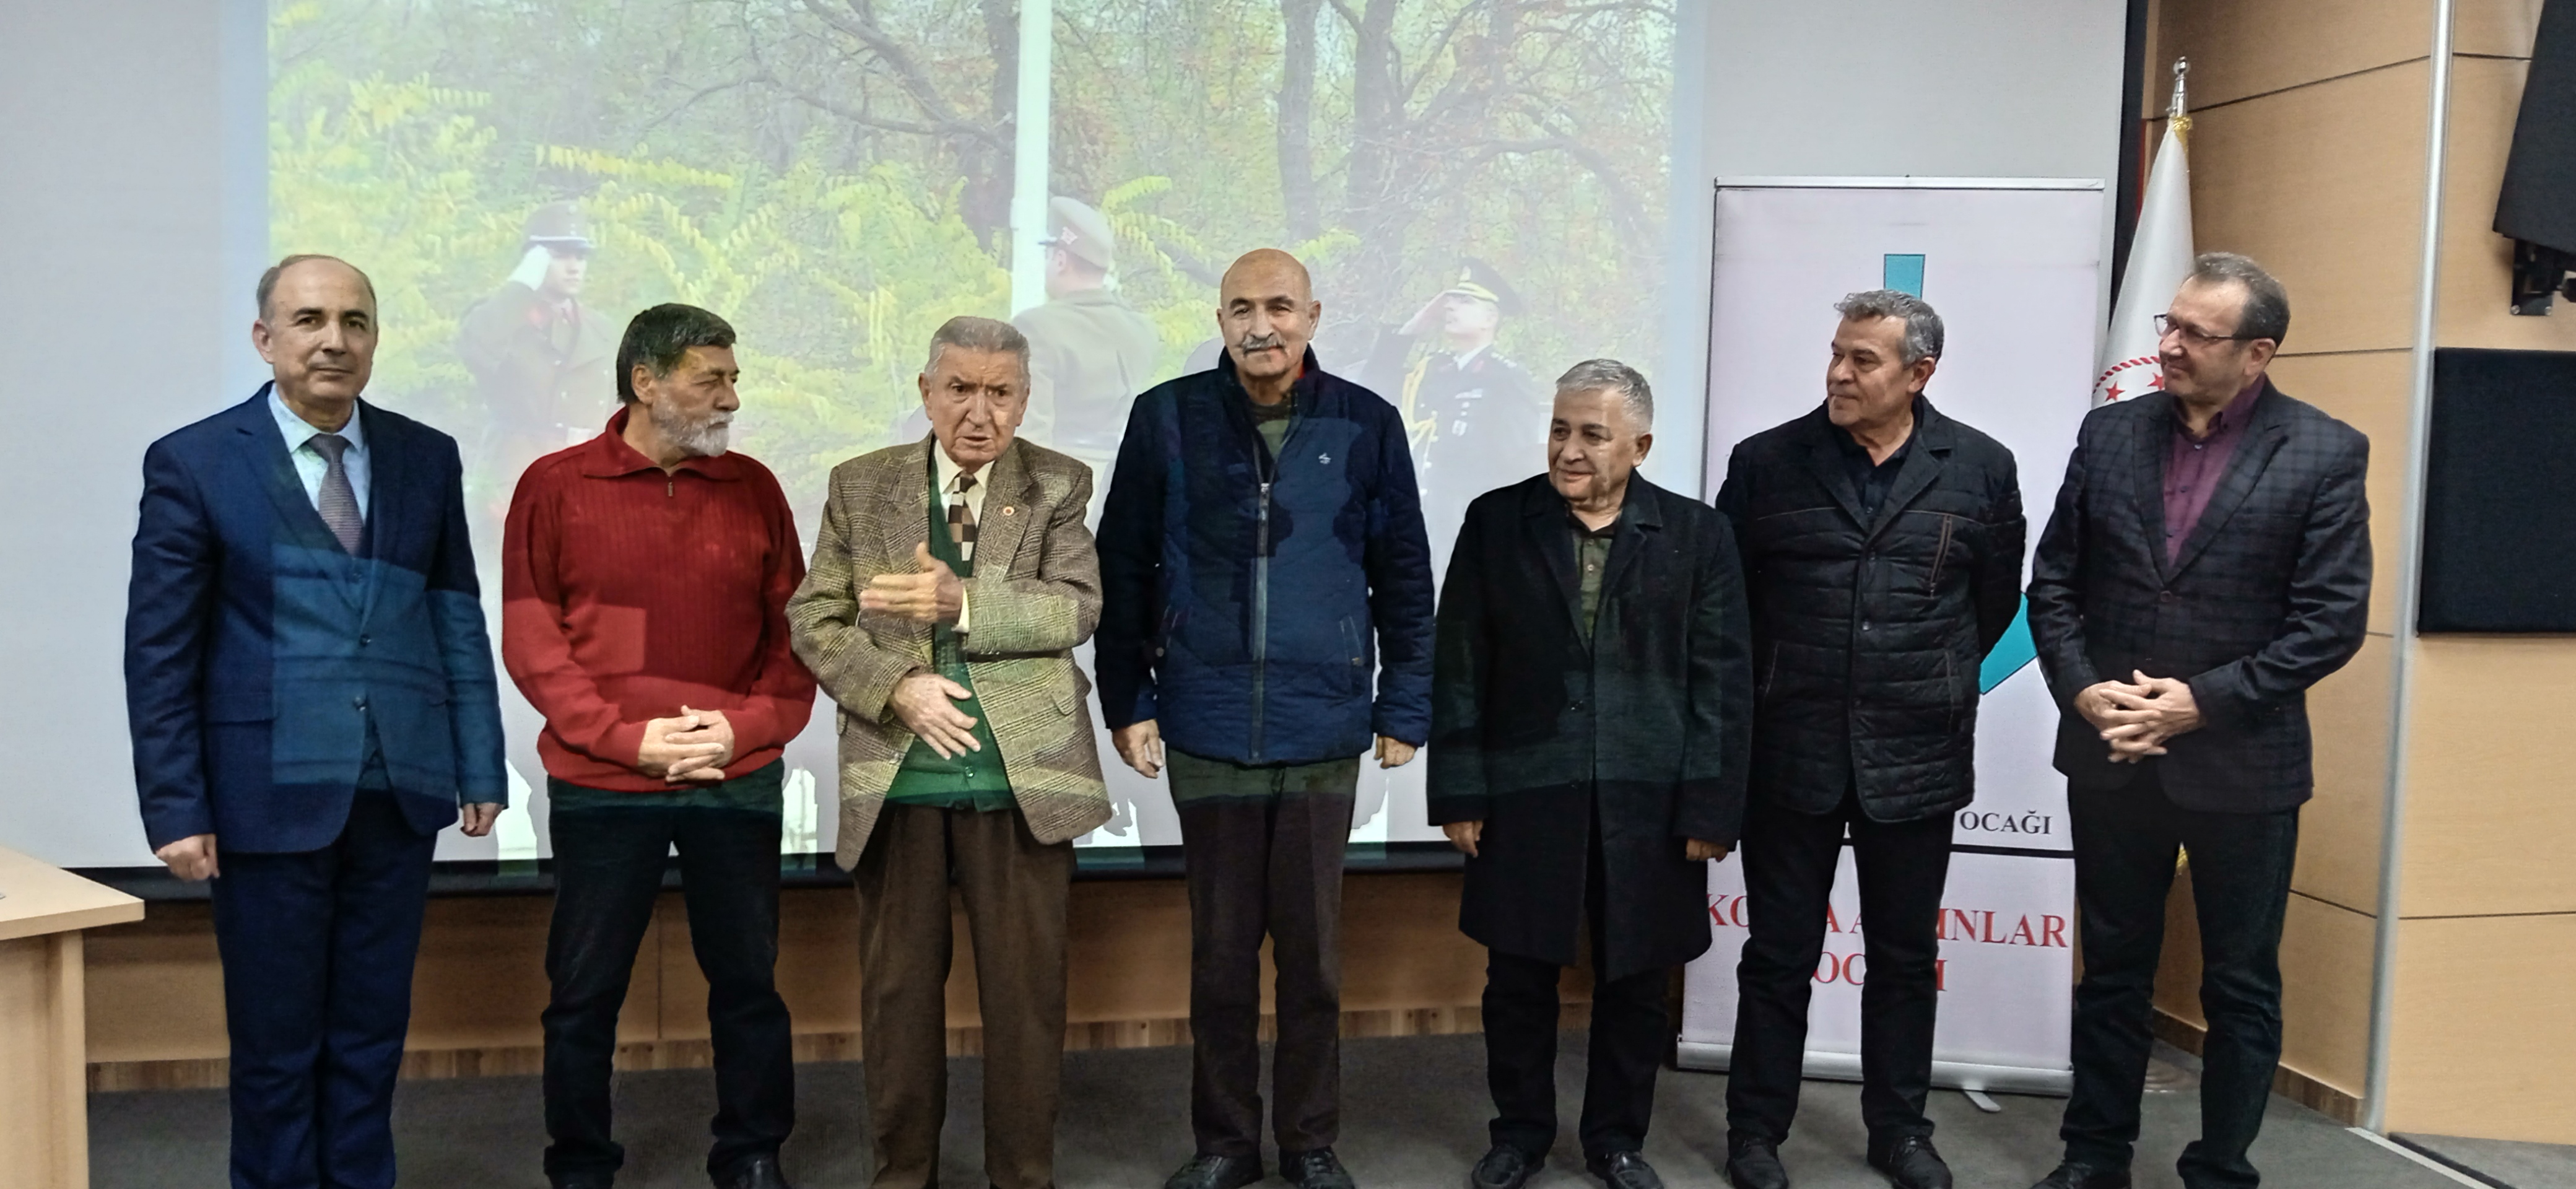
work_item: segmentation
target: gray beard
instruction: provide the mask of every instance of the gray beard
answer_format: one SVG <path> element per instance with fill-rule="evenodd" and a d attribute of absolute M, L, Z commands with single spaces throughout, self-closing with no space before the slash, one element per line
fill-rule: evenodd
<path fill-rule="evenodd" d="M 711 413 L 703 420 L 692 420 L 675 411 L 666 411 L 666 406 L 656 405 L 649 408 L 649 415 L 656 430 L 685 456 L 702 458 L 719 456 L 727 452 L 731 417 L 721 413 Z"/>

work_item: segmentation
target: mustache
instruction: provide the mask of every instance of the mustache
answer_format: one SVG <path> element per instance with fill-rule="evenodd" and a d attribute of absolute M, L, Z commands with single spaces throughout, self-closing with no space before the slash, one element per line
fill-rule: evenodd
<path fill-rule="evenodd" d="M 1238 340 L 1237 347 L 1247 352 L 1274 348 L 1284 347 L 1284 339 L 1277 331 L 1266 335 L 1258 335 L 1247 333 Z"/>

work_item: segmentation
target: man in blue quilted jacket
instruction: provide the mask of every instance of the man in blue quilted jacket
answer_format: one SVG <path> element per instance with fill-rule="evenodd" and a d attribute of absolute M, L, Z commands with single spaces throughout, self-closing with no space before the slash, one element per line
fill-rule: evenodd
<path fill-rule="evenodd" d="M 1262 1180 L 1258 957 L 1266 934 L 1277 970 L 1272 1120 L 1283 1178 L 1302 1189 L 1348 1189 L 1353 1183 L 1331 1151 L 1338 1134 L 1339 924 L 1343 862 L 1363 752 L 1390 768 L 1407 763 L 1430 732 L 1433 573 L 1401 416 L 1374 392 L 1323 372 L 1308 347 L 1321 312 L 1305 267 L 1287 253 L 1263 248 L 1236 260 L 1223 279 L 1217 316 L 1225 352 L 1214 369 L 1165 382 L 1135 400 L 1098 532 L 1105 602 L 1096 644 L 1101 704 L 1121 758 L 1148 778 L 1167 770 L 1183 830 L 1192 922 L 1193 1156 L 1165 1189 L 1233 1189 Z"/>

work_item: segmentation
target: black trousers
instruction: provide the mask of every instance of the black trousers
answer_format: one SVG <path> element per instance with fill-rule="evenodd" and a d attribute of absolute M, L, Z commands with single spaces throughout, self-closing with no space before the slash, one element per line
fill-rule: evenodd
<path fill-rule="evenodd" d="M 1813 977 L 1824 947 L 1830 896 L 1847 828 L 1857 871 L 1867 964 L 1862 994 L 1862 1114 L 1873 1148 L 1934 1130 L 1924 1111 L 1929 1088 L 1938 1000 L 1938 925 L 1950 854 L 1952 820 L 1949 814 L 1903 823 L 1875 823 L 1861 812 L 1854 792 L 1834 812 L 1812 815 L 1793 812 L 1757 797 L 1748 805 L 1740 849 L 1748 898 L 1749 932 L 1738 966 L 1738 1013 L 1727 1093 L 1730 1134 L 1780 1143 L 1788 1136 L 1798 1103 Z"/>
<path fill-rule="evenodd" d="M 211 883 L 213 923 L 222 963 L 230 1051 L 231 1185 L 236 1189 L 392 1189 L 397 1176 L 390 1112 L 410 1015 L 413 968 L 422 928 L 435 836 L 414 833 L 389 790 L 361 788 L 354 797 L 345 827 L 333 844 L 315 851 L 288 853 L 221 852 L 222 874 Z"/>
<path fill-rule="evenodd" d="M 2074 1086 L 2061 1128 L 2068 1159 L 2108 1168 L 2129 1167 L 2140 1125 L 2140 1096 L 2151 1047 L 2150 1013 L 2178 847 L 2188 852 L 2202 952 L 2201 1004 L 2209 1024 L 2201 1089 L 2202 1135 L 2186 1147 L 2177 1163 L 2182 1181 L 2195 1189 L 2256 1186 L 2260 1179 L 2246 1156 L 2263 1119 L 2281 1046 L 2281 980 L 2277 957 L 2297 843 L 2298 810 L 2227 815 L 2183 809 L 2166 799 L 2159 766 L 2150 761 L 2128 787 L 2107 791 L 2069 790 L 2084 971 L 2075 995 L 2071 1051 Z"/>
<path fill-rule="evenodd" d="M 1191 1019 L 1193 1038 L 1192 1127 L 1198 1153 L 1231 1156 L 1260 1155 L 1260 952 L 1267 935 L 1276 972 L 1272 1130 L 1282 1152 L 1329 1147 L 1337 1140 L 1341 962 L 1339 943 L 1344 858 L 1354 810 L 1357 760 L 1253 769 L 1174 754 L 1170 773 L 1182 829 L 1192 934 Z M 1255 785 L 1268 790 L 1260 795 L 1242 795 Z"/>
<path fill-rule="evenodd" d="M 708 1170 L 721 1175 L 753 1157 L 776 1152 L 795 1124 L 789 1014 L 773 983 L 778 938 L 781 822 L 775 813 L 691 806 L 558 810 L 551 816 L 556 892 L 545 963 L 553 992 L 543 1016 L 545 1119 L 551 1140 L 543 1165 L 550 1179 L 611 1174 L 622 1165 L 623 1148 L 611 1139 L 611 1076 L 619 1015 L 671 847 L 678 847 L 692 946 L 709 986 L 708 1004 L 718 1095 Z"/>
<path fill-rule="evenodd" d="M 1585 909 L 1594 975 L 1593 1014 L 1588 1038 L 1587 1075 L 1578 1135 L 1586 1159 L 1642 1149 L 1651 1115 L 1656 1077 L 1670 1039 L 1666 990 L 1671 971 L 1660 967 L 1609 980 L 1602 956 L 1603 874 L 1597 817 L 1592 828 Z M 1551 1149 L 1557 1133 L 1555 1066 L 1559 1016 L 1559 966 L 1541 959 L 1489 950 L 1487 983 L 1482 1000 L 1490 1090 L 1498 1111 L 1489 1128 L 1491 1141 L 1540 1158 Z"/>

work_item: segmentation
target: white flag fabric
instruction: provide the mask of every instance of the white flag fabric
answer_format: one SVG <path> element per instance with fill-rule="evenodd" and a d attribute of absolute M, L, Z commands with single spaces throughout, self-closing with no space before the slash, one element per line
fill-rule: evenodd
<path fill-rule="evenodd" d="M 2189 126 L 2187 118 L 2170 121 L 2152 165 L 2145 197 L 2093 387 L 2093 404 L 2098 405 L 2160 389 L 2163 382 L 2154 319 L 2166 310 L 2173 295 L 2190 272 L 2195 255 L 2190 200 L 2189 169 L 2183 136 Z"/>

